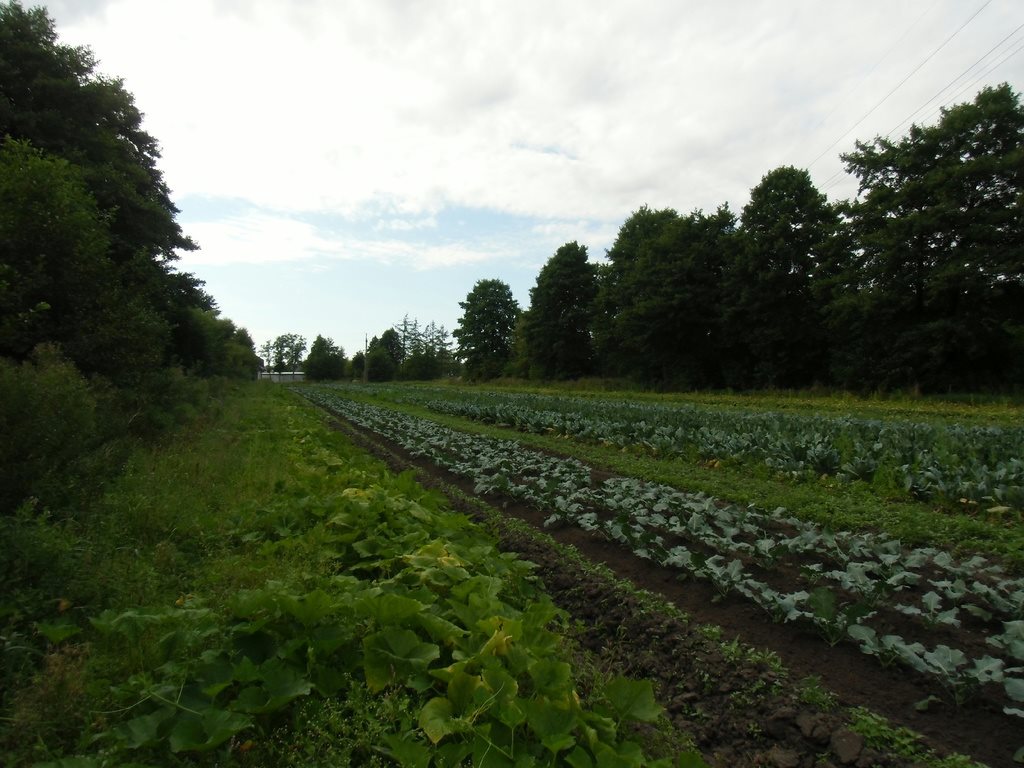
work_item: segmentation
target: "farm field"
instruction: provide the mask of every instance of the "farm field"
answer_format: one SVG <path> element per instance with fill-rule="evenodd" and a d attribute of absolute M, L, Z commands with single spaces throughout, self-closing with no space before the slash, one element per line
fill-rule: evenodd
<path fill-rule="evenodd" d="M 653 586 L 665 580 L 688 608 L 707 606 L 717 622 L 734 626 L 752 643 L 761 637 L 782 650 L 799 644 L 801 654 L 821 657 L 817 670 L 826 675 L 838 665 L 850 670 L 845 682 L 866 681 L 863 703 L 876 699 L 890 715 L 941 734 L 961 733 L 965 744 L 973 740 L 980 750 L 1002 743 L 985 757 L 993 764 L 1008 763 L 1024 741 L 1020 707 L 1024 582 L 1013 572 L 1013 557 L 981 556 L 960 546 L 956 554 L 941 545 L 942 525 L 935 543 L 920 529 L 920 541 L 910 545 L 862 524 L 857 532 L 820 526 L 797 511 L 740 505 L 644 477 L 645 464 L 627 444 L 614 447 L 629 454 L 633 476 L 608 471 L 621 468 L 552 455 L 551 447 L 574 454 L 587 440 L 540 436 L 544 446 L 526 447 L 531 430 L 551 430 L 512 423 L 508 410 L 489 419 L 504 427 L 477 427 L 478 435 L 443 427 L 438 420 L 472 430 L 475 422 L 435 412 L 461 410 L 480 418 L 481 400 L 501 400 L 504 395 L 448 393 L 440 405 L 428 388 L 304 389 L 306 395 L 387 440 L 415 461 L 427 461 L 461 480 L 472 493 L 503 499 L 557 535 L 569 529 L 603 545 L 613 543 L 630 556 L 609 555 L 618 566 L 644 578 L 637 582 Z M 936 520 L 969 520 L 969 516 L 911 499 L 903 506 Z M 1012 530 L 1005 514 L 994 520 L 973 522 L 980 528 Z M 551 413 L 528 415 L 522 407 L 511 416 L 540 423 Z M 1004 440 L 1003 429 L 985 429 L 980 439 Z M 829 486 L 813 482 L 818 494 L 829 494 Z M 998 452 L 989 444 L 987 456 L 1001 462 Z M 818 639 L 818 649 L 803 644 L 812 635 Z M 950 432 L 938 435 L 950 451 Z"/>
<path fill-rule="evenodd" d="M 134 454 L 125 473 L 92 508 L 58 518 L 25 508 L 18 520 L 4 520 L 3 716 L 0 720 L 0 762 L 9 766 L 236 765 L 512 765 L 541 764 L 667 766 L 655 757 L 685 757 L 700 766 L 688 736 L 668 722 L 649 682 L 628 677 L 621 665 L 597 665 L 573 637 L 571 624 L 540 588 L 532 564 L 497 549 L 493 537 L 407 475 L 393 473 L 327 424 L 322 414 L 281 388 L 248 385 L 166 445 Z"/>
<path fill-rule="evenodd" d="M 901 413 L 913 413 L 920 418 L 879 418 L 871 403 L 837 411 L 845 399 L 804 399 L 828 405 L 806 414 L 766 409 L 780 400 L 756 396 L 741 410 L 739 396 L 691 396 L 699 402 L 727 397 L 732 408 L 676 401 L 680 395 L 639 398 L 575 393 L 484 391 L 474 388 L 408 386 L 372 386 L 365 390 L 346 390 L 389 402 L 460 428 L 479 429 L 497 436 L 514 429 L 518 441 L 574 455 L 597 465 L 764 508 L 786 507 L 803 518 L 837 529 L 881 530 L 907 543 L 928 544 L 1001 556 L 1011 568 L 1024 569 L 1024 431 L 1019 408 L 1016 420 L 1008 419 L 1012 406 L 979 406 L 963 421 L 948 418 L 964 406 L 898 401 Z"/>
<path fill-rule="evenodd" d="M 193 424 L 155 448 L 140 449 L 94 504 L 74 511 L 24 509 L 4 521 L 3 711 L 0 715 L 0 763 L 15 766 L 313 765 L 856 766 L 1010 766 L 1020 732 L 995 679 L 1010 680 L 1012 646 L 988 649 L 987 683 L 951 689 L 909 676 L 898 662 L 886 668 L 834 662 L 836 658 L 872 661 L 851 642 L 823 643 L 812 618 L 774 624 L 759 605 L 696 574 L 682 582 L 675 565 L 636 557 L 597 515 L 592 525 L 574 520 L 576 500 L 554 500 L 614 480 L 614 474 L 509 441 L 485 450 L 485 437 L 361 403 L 330 388 L 299 387 L 334 416 L 277 385 L 249 385 L 221 395 Z M 468 478 L 435 463 L 467 441 L 478 460 L 505 461 L 507 485 L 491 471 Z M 548 479 L 549 499 L 517 495 L 514 486 L 533 471 Z M 623 476 L 608 486 L 622 497 L 654 484 Z M 981 570 L 978 580 L 992 586 L 984 604 L 998 611 L 998 574 Z M 892 702 L 928 699 L 927 711 L 904 719 Z M 967 604 L 983 604 L 972 590 L 960 617 L 972 621 Z M 433 436 L 443 435 L 444 448 L 428 448 Z M 814 607 L 787 594 L 801 612 Z"/>

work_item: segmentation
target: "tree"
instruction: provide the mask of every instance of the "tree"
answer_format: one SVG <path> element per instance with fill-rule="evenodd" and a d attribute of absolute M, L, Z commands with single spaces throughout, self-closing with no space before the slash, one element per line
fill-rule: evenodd
<path fill-rule="evenodd" d="M 375 345 L 371 343 L 365 361 L 368 372 L 367 377 L 369 381 L 378 382 L 391 381 L 396 377 L 397 365 L 386 347 L 380 344 Z"/>
<path fill-rule="evenodd" d="M 560 247 L 542 268 L 530 293 L 531 301 L 530 308 L 523 316 L 522 333 L 530 376 L 551 379 L 575 378 L 592 372 L 593 358 L 591 331 L 597 287 L 597 266 L 587 261 L 587 248 L 574 241 Z"/>
<path fill-rule="evenodd" d="M 674 209 L 651 210 L 645 205 L 628 217 L 620 228 L 612 248 L 607 252 L 608 264 L 598 271 L 599 291 L 596 299 L 593 328 L 595 349 L 599 368 L 605 375 L 630 376 L 636 355 L 626 351 L 630 340 L 623 337 L 617 325 L 617 319 L 624 308 L 633 304 L 637 299 L 637 292 L 633 283 L 640 273 L 636 265 L 642 255 L 661 234 L 667 225 L 679 218 Z"/>
<path fill-rule="evenodd" d="M 900 141 L 878 138 L 843 156 L 848 170 L 859 178 L 859 197 L 849 207 L 849 217 L 860 251 L 846 282 L 854 291 L 829 307 L 833 331 L 851 336 L 856 342 L 838 349 L 835 365 L 840 381 L 849 386 L 918 386 L 930 390 L 1008 386 L 1024 369 L 1024 109 L 1017 94 L 1006 84 L 981 90 L 973 102 L 944 109 L 937 125 L 912 128 Z"/>
<path fill-rule="evenodd" d="M 472 379 L 489 379 L 499 376 L 511 357 L 513 332 L 519 312 L 519 307 L 506 283 L 497 279 L 479 280 L 464 301 L 458 304 L 464 311 L 453 334 L 458 342 L 458 354 L 464 362 L 467 375 Z"/>
<path fill-rule="evenodd" d="M 353 379 L 362 380 L 365 368 L 366 358 L 364 351 L 358 351 L 353 356 L 351 363 L 351 374 Z"/>
<path fill-rule="evenodd" d="M 303 356 L 307 348 L 306 339 L 302 336 L 297 334 L 289 333 L 278 336 L 273 343 L 273 370 L 279 372 L 300 370 L 303 360 Z"/>
<path fill-rule="evenodd" d="M 175 260 L 175 249 L 194 248 L 174 219 L 177 212 L 157 164 L 160 155 L 157 141 L 142 129 L 142 116 L 120 80 L 95 75 L 96 61 L 90 49 L 59 44 L 54 24 L 44 8 L 23 9 L 17 2 L 0 3 L 0 94 L 0 137 L 28 140 L 36 147 L 82 167 L 86 184 L 109 219 L 114 262 L 127 263 L 141 250 L 151 259 Z"/>
<path fill-rule="evenodd" d="M 97 326 L 76 335 L 83 348 L 74 351 L 62 340 L 66 352 L 84 370 L 103 373 L 124 385 L 136 383 L 163 365 L 181 364 L 197 345 L 194 309 L 209 311 L 216 307 L 194 276 L 173 271 L 177 250 L 195 248 L 175 220 L 177 212 L 157 164 L 159 151 L 156 140 L 142 129 L 142 116 L 120 80 L 98 77 L 90 49 L 59 44 L 53 22 L 42 7 L 25 11 L 18 2 L 1 2 L 0 7 L 0 145 L 30 146 L 47 158 L 65 160 L 93 201 L 105 242 L 102 257 L 94 253 L 93 275 L 102 270 L 104 287 L 95 300 L 103 301 L 118 293 L 118 300 L 88 315 Z M 84 306 L 81 297 L 88 290 L 65 281 L 50 283 L 51 292 L 68 288 L 68 295 L 51 294 L 62 310 Z M 54 253 L 46 239 L 34 243 L 25 258 L 41 258 L 41 254 Z M 60 312 L 52 312 L 50 324 L 60 322 Z"/>
<path fill-rule="evenodd" d="M 109 233 L 103 216 L 84 183 L 80 170 L 66 161 L 47 155 L 23 141 L 7 141 L 0 146 L 0 354 L 23 361 L 38 344 L 55 341 L 84 373 L 99 373 L 118 383 L 134 381 L 141 372 L 161 366 L 170 328 L 154 307 L 122 284 L 117 266 L 109 257 Z"/>
<path fill-rule="evenodd" d="M 735 242 L 735 216 L 724 206 L 709 216 L 697 211 L 683 218 L 671 210 L 652 212 L 644 208 L 628 219 L 608 256 L 614 258 L 604 274 L 599 296 L 600 340 L 607 373 L 628 376 L 649 384 L 695 387 L 719 386 L 721 379 L 721 290 L 724 266 L 731 260 Z"/>
<path fill-rule="evenodd" d="M 309 353 L 303 365 L 306 376 L 311 380 L 338 380 L 344 377 L 346 363 L 343 350 L 334 343 L 332 339 L 318 335 L 310 347 Z"/>
<path fill-rule="evenodd" d="M 807 171 L 783 166 L 766 174 L 753 190 L 741 216 L 741 239 L 725 274 L 724 319 L 725 370 L 728 385 L 742 387 L 798 387 L 827 379 L 827 337 L 812 287 L 818 266 L 831 258 L 840 219 L 823 194 L 815 188 Z"/>

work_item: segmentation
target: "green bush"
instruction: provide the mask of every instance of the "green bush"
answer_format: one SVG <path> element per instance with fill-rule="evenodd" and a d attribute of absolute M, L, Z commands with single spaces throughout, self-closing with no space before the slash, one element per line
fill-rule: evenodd
<path fill-rule="evenodd" d="M 74 365 L 63 358 L 58 348 L 52 345 L 39 345 L 26 362 L 19 364 L 0 357 L 0 432 L 5 438 L 0 444 L 0 514 L 8 514 L 28 497 L 43 494 L 48 486 L 65 473 L 69 466 L 97 443 L 97 401 L 88 383 Z"/>

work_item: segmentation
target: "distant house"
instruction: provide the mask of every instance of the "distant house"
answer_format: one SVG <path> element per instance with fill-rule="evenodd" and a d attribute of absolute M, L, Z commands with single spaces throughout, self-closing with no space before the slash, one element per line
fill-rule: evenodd
<path fill-rule="evenodd" d="M 264 381 L 269 381 L 277 383 L 288 383 L 301 382 L 305 380 L 305 373 L 300 371 L 296 372 L 284 372 L 262 371 L 259 374 L 259 380 Z"/>

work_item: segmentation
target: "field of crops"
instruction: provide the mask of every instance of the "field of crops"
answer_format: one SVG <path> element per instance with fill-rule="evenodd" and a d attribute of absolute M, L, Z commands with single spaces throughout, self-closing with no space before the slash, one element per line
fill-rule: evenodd
<path fill-rule="evenodd" d="M 765 622 L 816 633 L 825 645 L 855 647 L 883 667 L 930 681 L 932 693 L 917 703 L 919 710 L 944 707 L 956 713 L 987 706 L 1002 722 L 1008 737 L 1006 759 L 1024 744 L 1024 580 L 987 557 L 959 555 L 934 546 L 907 546 L 884 533 L 829 530 L 784 509 L 759 509 L 637 477 L 608 475 L 576 459 L 526 447 L 520 443 L 444 427 L 430 419 L 403 412 L 404 405 L 502 426 L 515 431 L 558 435 L 645 453 L 721 461 L 756 462 L 790 477 L 832 475 L 850 482 L 876 483 L 896 478 L 910 496 L 947 503 L 957 496 L 1012 514 L 1022 506 L 1024 429 L 976 426 L 712 410 L 690 406 L 516 393 L 465 392 L 452 389 L 325 387 L 302 389 L 304 396 L 408 452 L 470 482 L 478 495 L 509 498 L 543 511 L 547 527 L 573 527 L 617 544 L 652 565 L 676 570 L 679 578 L 712 585 L 719 599 L 743 599 L 760 608 Z"/>
<path fill-rule="evenodd" d="M 63 556 L 46 575 L 62 599 L 39 607 L 35 622 L 13 622 L 12 605 L 30 605 L 27 581 L 6 558 L 8 622 L 0 636 L 5 708 L 0 723 L 0 764 L 66 768 L 161 765 L 307 766 L 316 765 L 487 766 L 552 765 L 668 768 L 677 764 L 705 765 L 684 739 L 666 736 L 654 756 L 646 734 L 669 730 L 651 683 L 613 672 L 589 673 L 566 636 L 567 618 L 541 589 L 531 563 L 497 549 L 494 538 L 408 474 L 395 474 L 326 425 L 322 414 L 280 389 L 254 386 L 242 400 L 242 416 L 181 437 L 179 443 L 138 459 L 98 506 L 104 527 L 82 527 L 73 545 L 55 538 L 70 527 L 5 528 L 22 560 L 47 559 L 46 546 L 62 546 Z M 24 674 L 37 656 L 46 660 L 34 674 Z M 104 567 L 85 567 L 102 550 Z"/>
<path fill-rule="evenodd" d="M 972 503 L 1012 515 L 1024 509 L 1024 426 L 982 426 L 773 412 L 714 409 L 692 405 L 508 392 L 486 392 L 421 387 L 384 390 L 381 395 L 398 402 L 413 403 L 435 411 L 529 432 L 555 434 L 668 456 L 687 456 L 709 461 L 735 461 L 757 463 L 792 478 L 832 476 L 844 481 L 894 484 L 916 498 L 953 504 Z"/>

